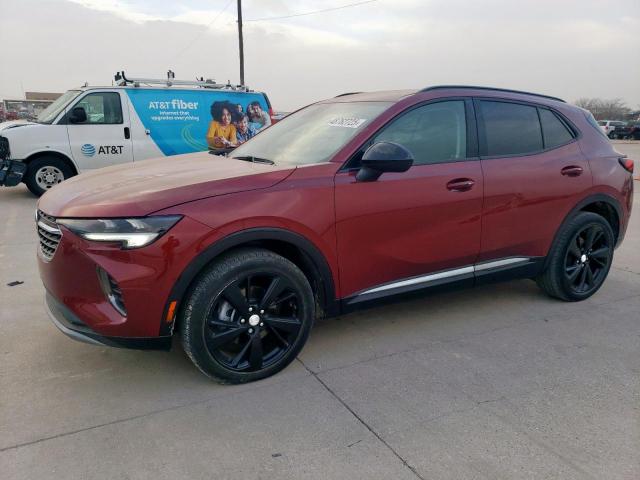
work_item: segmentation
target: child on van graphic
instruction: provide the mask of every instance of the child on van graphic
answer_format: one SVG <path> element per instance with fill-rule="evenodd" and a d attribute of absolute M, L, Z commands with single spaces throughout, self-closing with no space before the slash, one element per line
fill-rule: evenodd
<path fill-rule="evenodd" d="M 248 116 L 244 114 L 235 123 L 236 129 L 236 136 L 238 145 L 245 142 L 253 137 L 256 133 L 254 128 L 249 122 Z"/>

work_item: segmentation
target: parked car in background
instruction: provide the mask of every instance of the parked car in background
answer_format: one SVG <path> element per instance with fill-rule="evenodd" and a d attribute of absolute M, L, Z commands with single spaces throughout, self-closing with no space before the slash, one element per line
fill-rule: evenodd
<path fill-rule="evenodd" d="M 640 140 L 640 121 L 629 122 L 629 133 L 628 138 L 635 140 Z"/>
<path fill-rule="evenodd" d="M 611 135 L 613 135 L 614 129 L 618 126 L 624 126 L 625 122 L 621 121 L 603 120 L 599 120 L 598 123 L 607 137 L 611 138 L 615 138 Z"/>
<path fill-rule="evenodd" d="M 633 190 L 633 162 L 616 151 L 590 113 L 553 97 L 499 89 L 441 86 L 421 90 L 350 94 L 315 103 L 290 115 L 224 157 L 201 153 L 179 156 L 172 161 L 152 160 L 91 172 L 65 182 L 46 193 L 37 204 L 38 264 L 46 292 L 46 306 L 54 323 L 68 336 L 94 344 L 146 348 L 169 348 L 174 332 L 179 332 L 186 353 L 203 373 L 226 382 L 243 383 L 270 376 L 288 365 L 303 348 L 315 320 L 435 287 L 482 284 L 500 279 L 531 278 L 550 296 L 566 301 L 586 300 L 602 286 L 612 265 L 614 248 L 622 242 L 630 216 Z"/>
<path fill-rule="evenodd" d="M 225 153 L 273 123 L 271 105 L 266 94 L 249 90 L 245 87 L 217 84 L 210 81 L 187 82 L 174 80 L 127 79 L 122 71 L 116 77 L 117 85 L 109 87 L 83 87 L 68 91 L 40 113 L 35 122 L 20 121 L 0 123 L 0 136 L 8 145 L 5 157 L 0 158 L 1 168 L 8 169 L 14 179 L 18 172 L 25 172 L 22 180 L 33 194 L 39 195 L 61 182 L 81 172 L 113 165 L 154 158 L 214 149 Z"/>
<path fill-rule="evenodd" d="M 623 123 L 620 125 L 615 125 L 613 129 L 610 132 L 608 136 L 612 139 L 625 139 L 629 137 L 630 129 L 629 123 Z"/>
<path fill-rule="evenodd" d="M 613 137 L 620 139 L 627 139 L 640 140 L 640 121 L 629 121 L 625 126 L 621 127 L 617 126 L 613 132 Z"/>

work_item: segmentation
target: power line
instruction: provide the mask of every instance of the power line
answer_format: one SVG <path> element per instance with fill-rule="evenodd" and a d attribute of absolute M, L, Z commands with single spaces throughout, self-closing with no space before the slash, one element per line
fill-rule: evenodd
<path fill-rule="evenodd" d="M 176 55 L 176 58 L 180 56 L 187 50 L 207 31 L 218 19 L 228 8 L 231 4 L 233 0 L 229 0 L 225 5 L 207 25 L 204 30 L 201 31 Z"/>
<path fill-rule="evenodd" d="M 253 22 L 284 19 L 312 15 L 332 11 L 353 7 L 366 4 L 374 2 L 378 0 L 367 0 L 340 6 L 329 8 L 308 12 L 286 15 L 284 16 L 266 17 L 251 19 L 245 19 L 244 22 Z"/>

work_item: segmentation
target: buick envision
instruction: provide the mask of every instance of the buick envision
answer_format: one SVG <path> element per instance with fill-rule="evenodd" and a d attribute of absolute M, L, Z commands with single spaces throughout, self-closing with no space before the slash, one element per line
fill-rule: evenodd
<path fill-rule="evenodd" d="M 225 382 L 247 382 L 272 375 L 290 363 L 302 348 L 317 317 L 333 316 L 398 295 L 444 285 L 471 285 L 499 279 L 532 278 L 552 297 L 567 301 L 585 300 L 600 288 L 609 272 L 615 247 L 621 243 L 629 220 L 633 192 L 633 162 L 616 152 L 590 113 L 555 98 L 516 91 L 478 87 L 442 86 L 420 90 L 346 94 L 308 106 L 283 119 L 225 157 L 201 153 L 106 168 L 75 177 L 48 191 L 38 203 L 39 269 L 46 291 L 46 307 L 58 328 L 73 338 L 96 344 L 141 348 L 169 348 L 173 333 L 179 332 L 185 352 L 202 372 Z"/>

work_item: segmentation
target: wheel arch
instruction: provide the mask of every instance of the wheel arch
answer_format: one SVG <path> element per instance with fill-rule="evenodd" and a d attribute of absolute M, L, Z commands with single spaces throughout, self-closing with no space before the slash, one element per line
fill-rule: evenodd
<path fill-rule="evenodd" d="M 195 257 L 182 272 L 173 286 L 164 308 L 160 331 L 160 335 L 171 335 L 175 328 L 179 315 L 175 314 L 171 322 L 166 321 L 170 305 L 174 301 L 178 302 L 175 311 L 179 312 L 184 299 L 196 278 L 204 269 L 221 255 L 235 249 L 246 247 L 258 247 L 270 250 L 288 259 L 301 269 L 309 281 L 316 296 L 316 300 L 323 312 L 324 316 L 336 316 L 339 312 L 339 304 L 336 297 L 335 283 L 328 262 L 320 251 L 311 241 L 299 234 L 287 230 L 276 228 L 253 228 L 231 234 L 215 242 Z"/>
<path fill-rule="evenodd" d="M 623 217 L 623 211 L 618 200 L 610 195 L 600 193 L 590 195 L 582 200 L 573 207 L 571 211 L 567 214 L 557 230 L 546 256 L 547 260 L 545 263 L 545 267 L 550 256 L 549 254 L 555 247 L 559 239 L 560 233 L 568 222 L 577 214 L 581 212 L 591 212 L 602 216 L 610 225 L 613 231 L 616 245 L 617 246 L 621 236 L 621 220 Z"/>
<path fill-rule="evenodd" d="M 44 151 L 41 151 L 31 154 L 22 161 L 28 165 L 35 160 L 45 157 L 54 157 L 59 159 L 69 166 L 73 172 L 76 176 L 79 172 L 74 162 L 66 155 L 57 151 L 48 150 Z"/>

